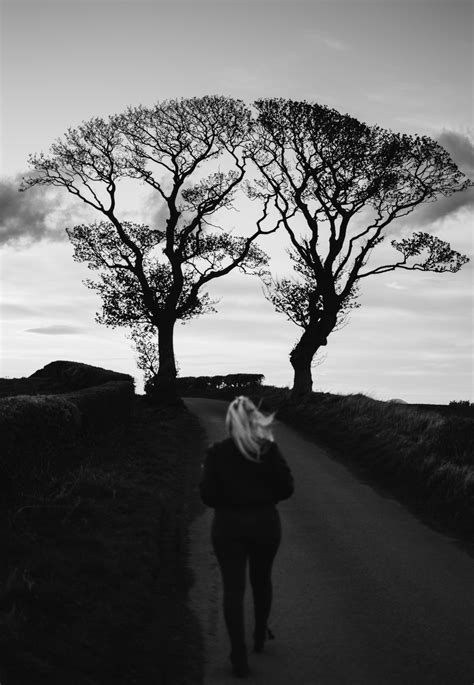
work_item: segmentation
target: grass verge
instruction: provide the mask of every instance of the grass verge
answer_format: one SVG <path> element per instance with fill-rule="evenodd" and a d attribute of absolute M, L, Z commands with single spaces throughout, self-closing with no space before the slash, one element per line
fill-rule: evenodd
<path fill-rule="evenodd" d="M 198 624 L 187 607 L 187 594 L 193 579 L 187 564 L 189 523 L 202 508 L 196 492 L 200 463 L 201 430 L 196 419 L 184 409 L 150 407 L 143 397 L 136 397 L 132 423 L 126 434 L 118 433 L 89 451 L 80 467 L 57 478 L 50 477 L 18 497 L 4 514 L 0 528 L 0 682 L 4 685 L 140 685 L 169 685 L 202 682 L 202 648 Z"/>

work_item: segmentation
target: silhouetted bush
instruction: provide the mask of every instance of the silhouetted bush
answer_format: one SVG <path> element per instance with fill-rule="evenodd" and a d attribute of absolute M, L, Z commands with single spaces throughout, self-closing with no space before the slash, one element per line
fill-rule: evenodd
<path fill-rule="evenodd" d="M 261 385 L 265 375 L 259 374 L 239 373 L 237 374 L 231 374 L 214 376 L 184 377 L 177 379 L 177 387 L 178 393 L 182 396 L 193 396 L 210 397 L 215 396 L 215 393 L 219 393 L 219 397 L 231 399 L 240 394 L 255 392 Z"/>
<path fill-rule="evenodd" d="M 443 416 L 462 416 L 474 418 L 474 405 L 468 401 L 452 401 L 447 405 L 418 404 L 408 405 L 409 407 L 418 409 L 422 411 L 435 412 Z"/>

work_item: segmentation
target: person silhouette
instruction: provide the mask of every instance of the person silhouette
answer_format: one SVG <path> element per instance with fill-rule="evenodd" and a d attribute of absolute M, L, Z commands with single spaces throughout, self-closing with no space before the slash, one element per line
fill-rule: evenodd
<path fill-rule="evenodd" d="M 294 493 L 294 480 L 290 469 L 273 438 L 272 427 L 273 415 L 265 416 L 248 397 L 239 396 L 230 403 L 226 416 L 227 438 L 208 447 L 202 467 L 202 474 L 199 486 L 202 501 L 214 510 L 211 531 L 212 544 L 220 569 L 223 587 L 223 611 L 231 648 L 230 658 L 234 675 L 245 678 L 250 673 L 245 635 L 244 608 L 247 562 L 253 595 L 255 627 L 253 636 L 255 652 L 263 652 L 265 639 L 274 637 L 268 626 L 272 600 L 272 566 L 281 541 L 281 522 L 277 502 L 288 498 Z"/>

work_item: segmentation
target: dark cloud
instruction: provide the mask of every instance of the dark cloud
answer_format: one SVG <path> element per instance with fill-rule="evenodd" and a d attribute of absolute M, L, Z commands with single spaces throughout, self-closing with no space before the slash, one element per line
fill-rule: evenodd
<path fill-rule="evenodd" d="M 439 197 L 436 201 L 423 204 L 416 208 L 413 212 L 393 223 L 390 227 L 389 231 L 392 236 L 401 232 L 407 225 L 413 228 L 420 227 L 428 227 L 434 223 L 456 214 L 460 216 L 465 214 L 468 221 L 468 214 L 474 206 L 474 186 L 447 197 Z M 459 168 L 470 180 L 474 182 L 474 140 L 467 135 L 453 131 L 445 130 L 437 137 L 437 142 L 449 153 L 452 159 Z"/>
<path fill-rule="evenodd" d="M 465 212 L 468 219 L 467 214 L 474 206 L 474 188 L 471 187 L 464 191 L 455 194 L 448 197 L 444 197 L 433 203 L 428 203 L 420 209 L 420 211 L 415 213 L 416 224 L 420 226 L 426 226 L 432 224 L 437 221 L 441 220 L 458 213 Z"/>
<path fill-rule="evenodd" d="M 474 181 L 474 141 L 468 135 L 447 130 L 445 130 L 438 136 L 437 140 L 450 154 L 453 160 L 464 173 Z"/>
<path fill-rule="evenodd" d="M 34 333 L 46 335 L 68 335 L 81 333 L 85 330 L 83 328 L 79 327 L 64 325 L 52 325 L 48 326 L 44 326 L 36 328 L 26 329 L 25 332 L 30 333 Z"/>
<path fill-rule="evenodd" d="M 23 174 L 19 174 L 15 176 L 0 179 L 0 245 L 8 245 L 18 249 L 25 248 L 42 241 L 61 242 L 68 240 L 65 227 L 69 225 L 92 219 L 93 215 L 92 210 L 82 203 L 68 195 L 62 188 L 36 186 L 23 192 L 19 192 Z"/>
<path fill-rule="evenodd" d="M 62 232 L 52 229 L 48 223 L 48 218 L 58 205 L 58 189 L 39 187 L 32 188 L 24 192 L 18 191 L 23 176 L 19 173 L 16 177 L 0 180 L 0 245 L 24 246 L 44 240 L 59 240 L 67 237 Z"/>
<path fill-rule="evenodd" d="M 416 216 L 419 224 L 425 225 L 433 223 L 454 214 L 464 210 L 468 211 L 474 207 L 474 187 L 471 187 L 464 191 L 455 193 L 448 197 L 441 198 L 435 202 L 426 204 Z M 474 141 L 467 135 L 453 131 L 444 130 L 438 137 L 438 141 L 449 153 L 452 159 L 463 173 L 470 179 L 474 181 Z"/>

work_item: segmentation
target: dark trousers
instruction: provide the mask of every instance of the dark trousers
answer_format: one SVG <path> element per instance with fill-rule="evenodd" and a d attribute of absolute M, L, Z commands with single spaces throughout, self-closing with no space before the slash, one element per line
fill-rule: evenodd
<path fill-rule="evenodd" d="M 248 561 L 250 581 L 253 593 L 255 625 L 255 635 L 263 638 L 272 603 L 272 584 L 271 575 L 273 562 L 281 540 L 281 524 L 278 510 L 274 507 L 239 510 L 216 510 L 212 526 L 212 543 L 220 568 L 223 585 L 223 604 L 224 616 L 233 654 L 238 654 L 245 650 L 244 597 L 245 593 L 247 561 Z"/>

